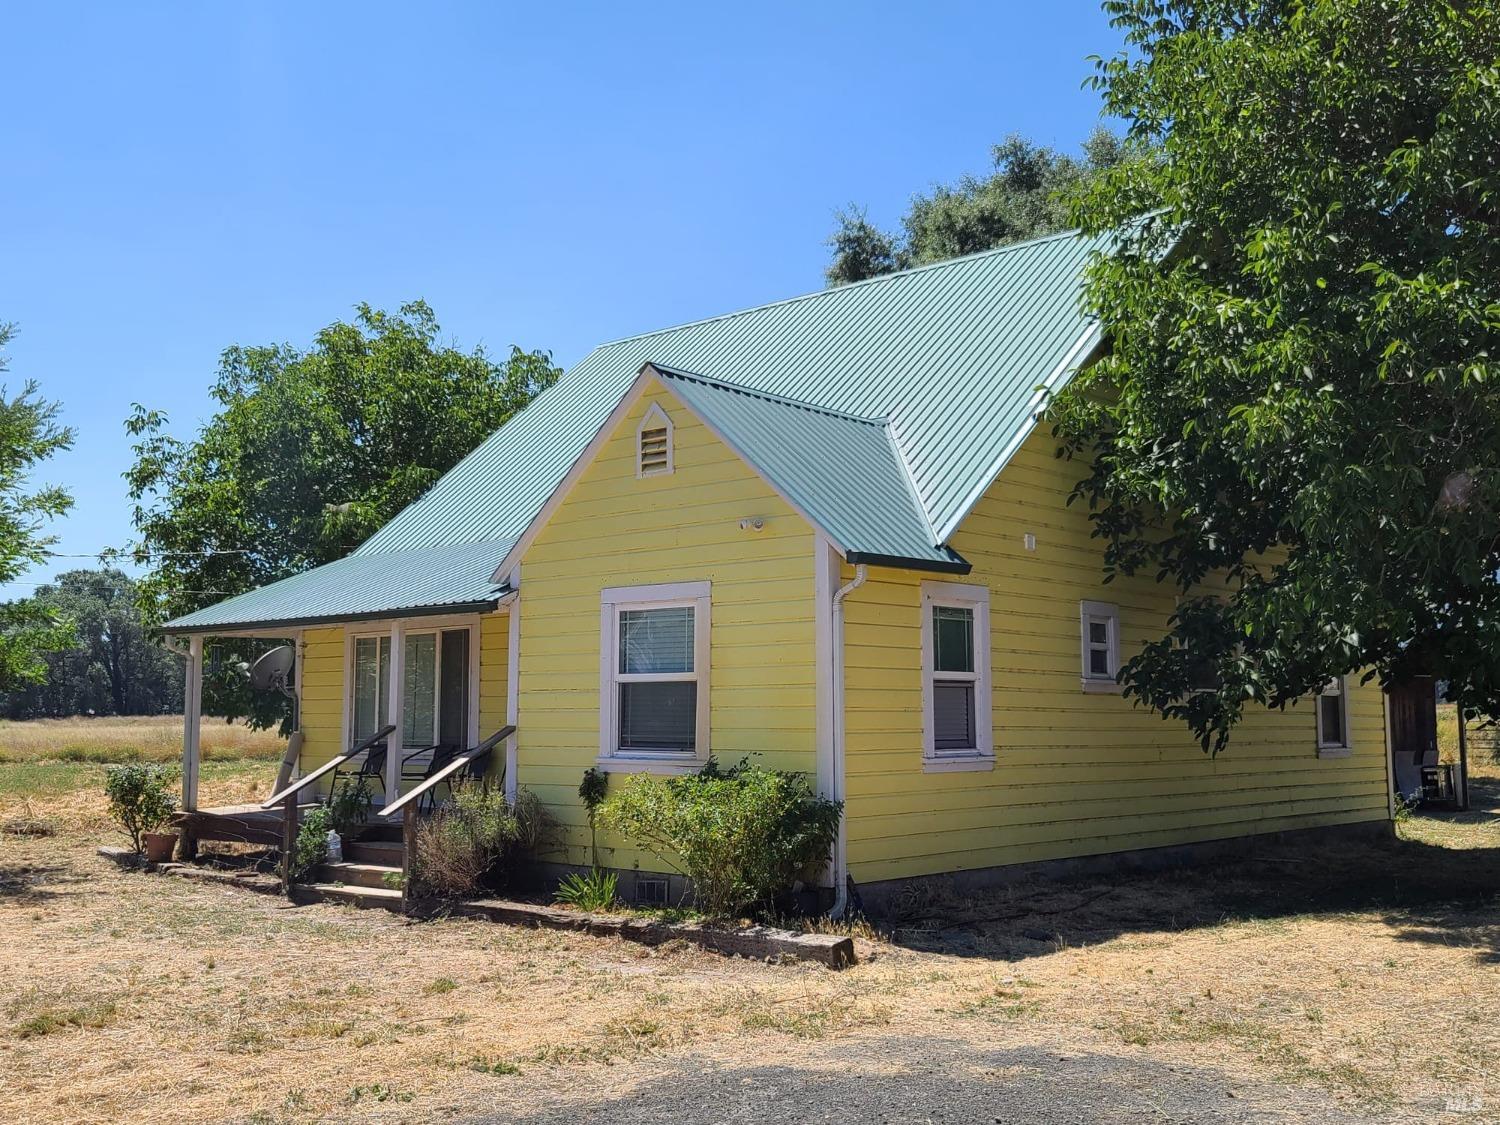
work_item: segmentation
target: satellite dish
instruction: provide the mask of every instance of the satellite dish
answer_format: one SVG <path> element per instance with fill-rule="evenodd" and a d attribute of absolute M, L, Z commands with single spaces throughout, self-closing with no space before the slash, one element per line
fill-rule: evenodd
<path fill-rule="evenodd" d="M 257 659 L 250 669 L 249 678 L 251 687 L 257 690 L 276 690 L 289 697 L 293 695 L 289 681 L 295 658 L 295 651 L 292 645 L 282 645 L 267 652 Z"/>

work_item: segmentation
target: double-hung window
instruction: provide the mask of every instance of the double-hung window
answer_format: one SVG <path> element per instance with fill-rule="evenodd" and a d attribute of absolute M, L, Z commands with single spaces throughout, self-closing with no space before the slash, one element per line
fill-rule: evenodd
<path fill-rule="evenodd" d="M 925 768 L 933 769 L 989 768 L 993 759 L 993 729 L 989 662 L 990 656 L 989 587 L 951 583 L 929 582 L 922 585 L 922 626 Z"/>
<path fill-rule="evenodd" d="M 605 589 L 601 597 L 601 672 L 600 757 L 606 764 L 657 763 L 665 767 L 696 764 L 709 754 L 709 686 L 710 588 L 707 582 Z"/>
<path fill-rule="evenodd" d="M 1348 753 L 1350 746 L 1348 726 L 1347 685 L 1345 677 L 1336 677 L 1324 686 L 1317 698 L 1317 746 L 1320 757 L 1338 757 Z"/>
<path fill-rule="evenodd" d="M 1115 692 L 1121 690 L 1116 678 L 1119 670 L 1119 615 L 1116 605 L 1095 601 L 1082 601 L 1080 605 L 1082 684 L 1084 692 Z"/>

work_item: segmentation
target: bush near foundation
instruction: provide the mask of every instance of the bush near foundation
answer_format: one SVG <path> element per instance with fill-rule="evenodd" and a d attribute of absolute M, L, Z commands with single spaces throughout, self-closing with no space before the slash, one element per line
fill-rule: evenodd
<path fill-rule="evenodd" d="M 817 796 L 804 774 L 768 770 L 743 760 L 724 770 L 713 759 L 697 774 L 665 778 L 636 774 L 602 804 L 598 821 L 691 878 L 696 906 L 707 915 L 723 917 L 770 909 L 778 896 L 790 890 L 797 879 L 816 873 L 826 864 L 837 830 L 842 803 Z"/>
<path fill-rule="evenodd" d="M 412 877 L 419 891 L 445 897 L 459 897 L 506 884 L 520 863 L 541 848 L 548 837 L 552 822 L 544 807 L 529 791 L 521 790 L 513 807 L 501 792 L 470 783 L 456 789 L 452 800 L 418 822 L 414 834 Z"/>

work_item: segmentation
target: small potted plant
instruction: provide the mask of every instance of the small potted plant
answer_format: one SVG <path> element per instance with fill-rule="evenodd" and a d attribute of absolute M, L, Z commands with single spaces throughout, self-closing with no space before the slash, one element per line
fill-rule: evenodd
<path fill-rule="evenodd" d="M 133 850 L 150 862 L 157 863 L 171 860 L 178 834 L 163 831 L 177 809 L 177 801 L 170 788 L 176 776 L 175 771 L 168 766 L 134 763 L 110 767 L 106 772 L 105 789 L 111 814 L 130 838 Z"/>

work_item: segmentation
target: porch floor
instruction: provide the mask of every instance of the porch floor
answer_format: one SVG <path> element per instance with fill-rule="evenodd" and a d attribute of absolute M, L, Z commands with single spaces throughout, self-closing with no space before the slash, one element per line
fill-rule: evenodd
<path fill-rule="evenodd" d="M 258 803 L 206 808 L 175 813 L 171 825 L 185 837 L 197 841 L 218 841 L 280 847 L 283 835 L 283 812 L 281 808 L 263 809 Z M 401 826 L 399 819 L 394 823 L 369 824 L 360 835 L 361 842 L 393 844 L 400 848 Z M 317 807 L 316 801 L 299 805 L 299 817 Z"/>

